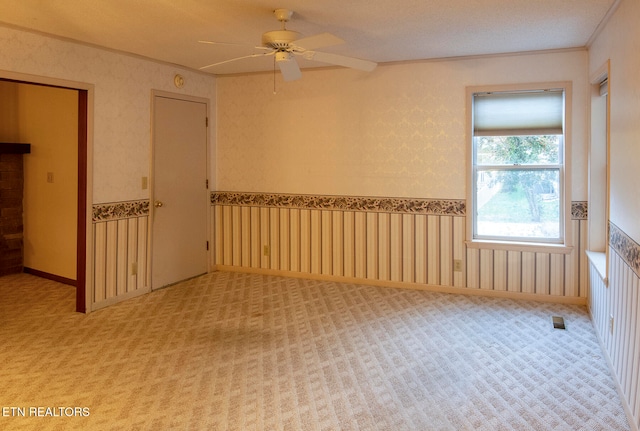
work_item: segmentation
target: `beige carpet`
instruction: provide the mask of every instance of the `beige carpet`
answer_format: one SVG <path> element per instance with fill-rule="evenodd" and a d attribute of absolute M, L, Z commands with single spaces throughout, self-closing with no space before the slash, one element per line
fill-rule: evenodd
<path fill-rule="evenodd" d="M 0 429 L 7 430 L 395 430 L 629 430 L 627 422 L 607 366 L 584 307 L 474 297 L 236 273 L 214 273 L 86 315 L 74 313 L 74 288 L 22 274 L 0 278 Z M 551 316 L 564 316 L 567 330 L 553 329 Z"/>

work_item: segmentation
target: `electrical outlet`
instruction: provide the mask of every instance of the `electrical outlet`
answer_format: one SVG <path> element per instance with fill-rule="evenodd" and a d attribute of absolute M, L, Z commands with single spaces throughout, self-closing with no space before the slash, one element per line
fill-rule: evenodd
<path fill-rule="evenodd" d="M 53 183 L 54 181 L 53 177 L 53 173 L 51 172 L 47 172 L 47 182 L 49 183 Z"/>
<path fill-rule="evenodd" d="M 268 245 L 264 245 L 263 248 L 263 255 L 265 256 L 269 256 L 270 254 L 270 250 Z"/>
<path fill-rule="evenodd" d="M 613 334 L 614 330 L 614 319 L 613 315 L 610 315 L 609 320 L 609 329 L 611 334 Z"/>
<path fill-rule="evenodd" d="M 458 259 L 455 259 L 453 262 L 453 268 L 454 272 L 462 272 L 462 260 Z"/>
<path fill-rule="evenodd" d="M 131 275 L 137 275 L 138 267 L 136 262 L 133 262 L 131 265 Z"/>

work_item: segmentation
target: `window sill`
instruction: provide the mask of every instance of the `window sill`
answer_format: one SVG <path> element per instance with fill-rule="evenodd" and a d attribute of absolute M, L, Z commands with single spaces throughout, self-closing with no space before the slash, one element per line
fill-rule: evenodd
<path fill-rule="evenodd" d="M 599 252 L 586 250 L 586 254 L 592 266 L 596 269 L 605 285 L 607 285 L 608 281 L 606 273 L 607 273 L 606 254 L 605 252 Z"/>
<path fill-rule="evenodd" d="M 491 241 L 477 240 L 467 241 L 465 243 L 467 248 L 476 249 L 486 249 L 499 250 L 516 251 L 531 252 L 548 253 L 569 254 L 573 251 L 574 247 L 561 244 L 546 244 L 536 243 Z"/>

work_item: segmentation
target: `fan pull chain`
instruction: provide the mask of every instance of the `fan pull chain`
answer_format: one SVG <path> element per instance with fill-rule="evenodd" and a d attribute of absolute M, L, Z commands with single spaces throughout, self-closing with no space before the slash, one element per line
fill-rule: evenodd
<path fill-rule="evenodd" d="M 276 89 L 276 60 L 274 55 L 273 64 L 273 94 L 275 95 L 277 94 Z"/>

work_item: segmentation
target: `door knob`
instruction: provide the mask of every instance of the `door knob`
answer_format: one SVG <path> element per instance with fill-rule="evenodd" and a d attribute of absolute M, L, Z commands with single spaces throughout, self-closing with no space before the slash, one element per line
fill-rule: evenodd
<path fill-rule="evenodd" d="M 159 201 L 155 201 L 154 206 L 157 208 L 159 208 L 163 206 L 163 202 Z"/>

